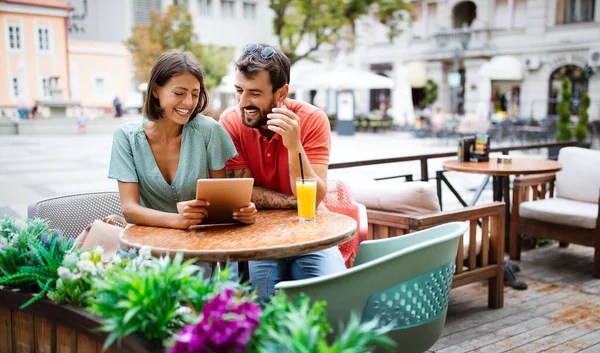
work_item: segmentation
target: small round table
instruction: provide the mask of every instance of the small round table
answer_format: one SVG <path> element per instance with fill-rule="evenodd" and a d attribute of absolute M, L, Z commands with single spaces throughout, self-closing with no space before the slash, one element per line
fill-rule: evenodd
<path fill-rule="evenodd" d="M 522 175 L 552 173 L 560 171 L 563 168 L 559 162 L 552 160 L 542 160 L 522 158 L 512 158 L 512 163 L 497 163 L 497 158 L 490 156 L 490 161 L 484 162 L 459 162 L 456 160 L 448 160 L 443 163 L 443 168 L 447 170 L 459 172 L 489 175 L 493 177 L 493 201 L 502 201 L 504 198 L 507 205 L 507 213 L 510 207 L 509 194 L 510 186 L 508 177 L 511 175 Z"/>
<path fill-rule="evenodd" d="M 123 250 L 148 246 L 154 256 L 161 256 L 170 253 L 182 252 L 185 258 L 194 258 L 203 262 L 215 262 L 260 260 L 280 258 L 305 254 L 332 247 L 348 241 L 355 236 L 357 225 L 355 220 L 345 215 L 322 211 L 317 212 L 315 221 L 307 222 L 299 222 L 296 210 L 260 210 L 257 214 L 256 223 L 251 225 L 232 224 L 226 225 L 210 225 L 193 227 L 188 230 L 184 230 L 134 225 L 122 231 L 120 243 Z"/>
<path fill-rule="evenodd" d="M 509 249 L 510 229 L 510 212 L 511 208 L 510 199 L 510 175 L 521 175 L 554 173 L 561 170 L 562 166 L 559 162 L 552 160 L 544 160 L 521 158 L 512 158 L 512 163 L 498 163 L 496 157 L 490 157 L 490 161 L 484 162 L 458 162 L 458 160 L 448 160 L 443 163 L 443 168 L 447 170 L 466 173 L 483 174 L 493 177 L 493 201 L 505 201 L 505 247 Z M 472 205 L 476 202 L 479 194 L 486 184 L 488 179 L 480 187 Z M 512 276 L 512 271 L 509 266 L 508 271 Z M 510 263 L 505 262 L 505 267 Z"/>

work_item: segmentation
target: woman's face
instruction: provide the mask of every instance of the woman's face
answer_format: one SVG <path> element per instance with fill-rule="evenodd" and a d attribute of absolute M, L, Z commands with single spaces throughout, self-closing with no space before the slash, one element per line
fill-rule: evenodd
<path fill-rule="evenodd" d="M 200 87 L 200 82 L 195 76 L 189 73 L 184 73 L 178 76 L 174 76 L 161 87 L 156 87 L 153 91 L 153 96 L 158 99 L 162 112 L 162 116 L 165 118 L 182 125 L 188 122 L 199 101 Z"/>

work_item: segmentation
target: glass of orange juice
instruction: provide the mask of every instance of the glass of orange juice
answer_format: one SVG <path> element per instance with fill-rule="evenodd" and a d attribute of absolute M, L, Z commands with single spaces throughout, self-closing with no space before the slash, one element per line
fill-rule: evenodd
<path fill-rule="evenodd" d="M 296 180 L 296 193 L 298 206 L 297 207 L 299 220 L 302 222 L 307 221 L 311 221 L 315 219 L 316 198 L 317 184 L 317 179 L 314 177 L 298 177 Z"/>

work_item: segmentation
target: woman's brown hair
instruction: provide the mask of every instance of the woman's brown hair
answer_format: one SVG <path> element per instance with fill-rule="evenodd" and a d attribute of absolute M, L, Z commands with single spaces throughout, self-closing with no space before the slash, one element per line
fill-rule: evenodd
<path fill-rule="evenodd" d="M 200 84 L 199 101 L 190 117 L 190 121 L 199 113 L 203 112 L 207 107 L 209 103 L 209 99 L 204 82 L 204 74 L 199 62 L 191 52 L 184 52 L 177 50 L 171 50 L 160 55 L 152 68 L 146 94 L 143 110 L 143 115 L 151 121 L 155 121 L 161 118 L 163 112 L 160 106 L 160 102 L 152 93 L 155 87 L 162 87 L 173 77 L 186 73 L 190 73 L 197 78 Z"/>

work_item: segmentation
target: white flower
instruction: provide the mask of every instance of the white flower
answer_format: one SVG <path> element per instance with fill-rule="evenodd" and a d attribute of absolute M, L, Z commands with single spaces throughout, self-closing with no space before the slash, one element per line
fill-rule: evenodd
<path fill-rule="evenodd" d="M 101 276 L 104 276 L 105 270 L 105 268 L 103 262 L 99 262 L 96 264 L 96 268 L 98 272 Z"/>
<path fill-rule="evenodd" d="M 78 262 L 77 266 L 81 271 L 91 273 L 94 277 L 97 273 L 97 270 L 93 262 L 88 259 L 89 260 L 82 260 Z"/>
<path fill-rule="evenodd" d="M 104 252 L 104 250 L 102 246 L 96 246 L 93 251 L 95 255 L 99 255 L 101 258 Z"/>
<path fill-rule="evenodd" d="M 143 246 L 139 251 L 139 257 L 140 257 L 144 259 L 150 259 L 151 257 L 151 251 L 150 247 L 147 246 Z"/>
<path fill-rule="evenodd" d="M 191 309 L 188 307 L 184 306 L 180 306 L 180 307 L 176 309 L 176 313 L 179 315 L 189 314 L 191 313 Z"/>
<path fill-rule="evenodd" d="M 89 251 L 86 251 L 80 254 L 80 259 L 83 260 L 89 260 L 91 259 L 91 255 Z"/>
<path fill-rule="evenodd" d="M 8 244 L 8 240 L 6 238 L 2 237 L 0 237 L 0 246 L 2 247 L 6 247 Z"/>
<path fill-rule="evenodd" d="M 120 265 L 122 262 L 122 260 L 120 256 L 116 255 L 111 259 L 111 263 L 115 265 Z"/>
<path fill-rule="evenodd" d="M 67 253 L 69 254 L 66 254 L 63 260 L 63 266 L 67 267 L 68 268 L 74 268 L 76 265 L 78 261 L 77 255 L 75 253 L 71 252 Z"/>
<path fill-rule="evenodd" d="M 70 275 L 72 275 L 71 271 L 67 268 L 62 266 L 60 266 L 57 270 L 58 275 L 60 278 L 69 279 L 73 276 Z"/>

